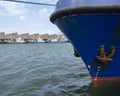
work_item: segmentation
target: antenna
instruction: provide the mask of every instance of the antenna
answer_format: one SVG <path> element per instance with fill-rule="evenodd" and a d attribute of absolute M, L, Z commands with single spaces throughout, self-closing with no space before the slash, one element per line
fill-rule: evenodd
<path fill-rule="evenodd" d="M 37 5 L 50 6 L 55 6 L 57 5 L 44 3 L 32 2 L 26 1 L 14 0 L 0 0 L 2 1 L 6 1 L 19 3 L 20 3 L 33 4 Z"/>

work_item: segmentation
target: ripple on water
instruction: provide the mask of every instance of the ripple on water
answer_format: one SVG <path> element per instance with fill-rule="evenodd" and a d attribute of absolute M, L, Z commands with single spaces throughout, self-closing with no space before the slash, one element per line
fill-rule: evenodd
<path fill-rule="evenodd" d="M 73 55 L 73 47 L 69 44 L 32 44 L 34 45 L 28 44 L 22 44 L 20 45 L 1 45 L 0 50 L 0 95 L 3 96 L 80 96 L 78 95 L 83 93 L 77 93 L 76 89 L 77 90 L 81 88 L 85 85 L 89 85 L 90 81 L 90 78 L 85 66 L 80 58 L 75 58 Z"/>

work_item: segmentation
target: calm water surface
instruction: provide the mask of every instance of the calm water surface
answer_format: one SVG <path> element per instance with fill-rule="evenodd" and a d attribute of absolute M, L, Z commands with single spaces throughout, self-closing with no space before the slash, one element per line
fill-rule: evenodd
<path fill-rule="evenodd" d="M 86 70 L 85 66 L 80 58 L 75 58 L 73 54 L 73 47 L 68 43 L 64 44 L 34 44 L 6 45 L 0 45 L 0 96 L 93 96 L 91 92 L 91 84 L 90 77 L 87 70 Z M 98 95 L 93 95 L 96 96 Z"/>

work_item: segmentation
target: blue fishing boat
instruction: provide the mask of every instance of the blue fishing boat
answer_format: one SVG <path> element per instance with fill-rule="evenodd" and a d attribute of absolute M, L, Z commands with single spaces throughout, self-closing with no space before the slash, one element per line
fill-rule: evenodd
<path fill-rule="evenodd" d="M 55 24 L 66 36 L 70 41 L 80 56 L 83 60 L 92 78 L 93 83 L 94 82 L 103 81 L 120 81 L 120 0 L 59 0 L 57 3 L 55 12 L 52 14 L 50 18 L 51 22 Z"/>

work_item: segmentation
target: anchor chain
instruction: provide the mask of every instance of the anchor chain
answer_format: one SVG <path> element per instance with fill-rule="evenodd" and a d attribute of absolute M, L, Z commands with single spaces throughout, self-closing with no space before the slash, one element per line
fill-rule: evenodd
<path fill-rule="evenodd" d="M 99 65 L 97 68 L 96 76 L 95 74 L 95 79 L 97 80 L 101 67 Z"/>

